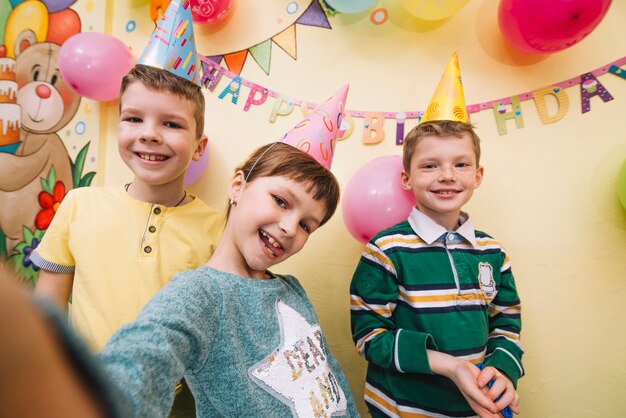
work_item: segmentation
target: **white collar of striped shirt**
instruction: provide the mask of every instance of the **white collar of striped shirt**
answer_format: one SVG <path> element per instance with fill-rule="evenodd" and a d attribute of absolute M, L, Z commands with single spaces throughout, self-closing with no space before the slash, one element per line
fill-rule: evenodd
<path fill-rule="evenodd" d="M 434 221 L 429 217 L 421 212 L 414 206 L 408 218 L 408 222 L 416 234 L 425 242 L 430 245 L 443 235 L 450 232 L 461 235 L 464 238 L 471 244 L 473 248 L 477 248 L 477 242 L 472 221 L 467 213 L 461 211 L 460 218 L 461 225 L 454 231 L 449 231 L 445 228 Z"/>

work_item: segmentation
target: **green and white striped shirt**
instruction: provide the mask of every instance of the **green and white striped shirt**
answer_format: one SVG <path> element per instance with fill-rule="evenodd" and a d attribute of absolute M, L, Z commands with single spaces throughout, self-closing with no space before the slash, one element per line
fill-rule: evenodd
<path fill-rule="evenodd" d="M 351 285 L 351 318 L 353 338 L 358 351 L 369 363 L 366 381 L 365 400 L 373 416 L 471 416 L 475 415 L 452 380 L 432 373 L 427 358 L 426 349 L 437 350 L 469 361 L 495 367 L 505 373 L 515 385 L 524 372 L 521 362 L 523 351 L 520 342 L 521 308 L 508 256 L 501 244 L 485 233 L 475 230 L 466 214 L 462 214 L 462 224 L 454 231 L 448 231 L 414 208 L 407 220 L 379 233 L 368 244 L 355 271 Z"/>

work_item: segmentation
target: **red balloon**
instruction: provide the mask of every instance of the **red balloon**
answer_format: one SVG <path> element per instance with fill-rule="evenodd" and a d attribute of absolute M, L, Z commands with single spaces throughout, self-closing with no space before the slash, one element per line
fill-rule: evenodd
<path fill-rule="evenodd" d="M 61 45 L 65 42 L 65 40 L 81 31 L 81 20 L 77 13 L 72 9 L 66 9 L 58 12 L 49 14 L 49 28 L 48 30 L 47 41 Z"/>
<path fill-rule="evenodd" d="M 401 185 L 401 173 L 403 169 L 402 158 L 398 156 L 384 156 L 375 159 L 367 163 L 356 172 L 347 185 L 343 196 L 342 211 L 345 224 L 350 233 L 360 242 L 366 243 L 377 233 L 406 219 L 415 205 L 415 198 L 410 190 L 404 190 Z"/>
<path fill-rule="evenodd" d="M 507 41 L 516 48 L 524 52 L 530 53 L 549 54 L 565 49 L 579 42 L 594 30 L 608 11 L 612 0 L 500 0 L 498 18 L 500 30 Z"/>
<path fill-rule="evenodd" d="M 219 22 L 226 18 L 232 8 L 231 0 L 190 0 L 192 19 L 195 23 L 204 24 L 214 24 Z"/>

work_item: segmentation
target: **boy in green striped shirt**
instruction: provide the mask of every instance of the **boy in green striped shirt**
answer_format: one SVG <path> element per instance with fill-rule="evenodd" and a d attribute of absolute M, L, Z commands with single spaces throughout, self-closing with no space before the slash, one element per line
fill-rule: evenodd
<path fill-rule="evenodd" d="M 479 166 L 480 140 L 467 120 L 456 55 L 454 55 L 435 95 L 421 121 L 407 136 L 404 141 L 402 186 L 413 192 L 417 203 L 407 220 L 377 234 L 368 244 L 361 257 L 351 283 L 351 317 L 353 338 L 360 354 L 369 362 L 365 390 L 365 400 L 372 416 L 499 417 L 506 407 L 518 414 L 519 397 L 515 389 L 518 378 L 525 374 L 520 360 L 523 352 L 520 342 L 521 321 L 519 300 L 508 256 L 500 244 L 484 232 L 475 230 L 468 215 L 461 211 L 483 179 L 483 167 Z M 450 94 L 449 89 L 456 79 L 459 84 L 456 94 Z"/>

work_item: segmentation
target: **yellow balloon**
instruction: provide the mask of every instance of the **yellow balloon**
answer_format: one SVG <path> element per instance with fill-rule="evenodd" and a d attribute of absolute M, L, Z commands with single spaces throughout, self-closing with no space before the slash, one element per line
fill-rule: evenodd
<path fill-rule="evenodd" d="M 15 7 L 9 16 L 6 23 L 4 44 L 7 50 L 7 56 L 14 58 L 21 49 L 21 42 L 26 41 L 31 44 L 45 41 L 47 36 L 49 19 L 47 9 L 43 2 L 39 1 L 29 0 L 21 3 Z"/>
<path fill-rule="evenodd" d="M 460 9 L 470 1 L 468 0 L 402 0 L 403 6 L 414 16 L 420 19 L 427 20 L 439 20 L 447 18 L 455 14 Z"/>

